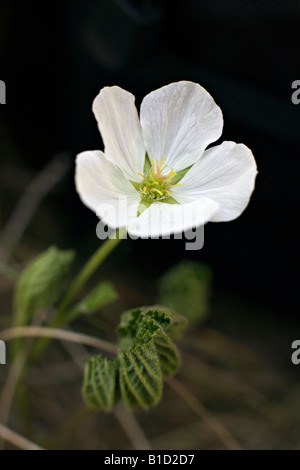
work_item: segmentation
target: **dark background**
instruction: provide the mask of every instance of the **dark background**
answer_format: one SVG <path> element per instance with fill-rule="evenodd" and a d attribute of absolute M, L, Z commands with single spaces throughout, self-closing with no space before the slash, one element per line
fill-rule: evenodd
<path fill-rule="evenodd" d="M 74 187 L 74 160 L 77 152 L 103 147 L 91 109 L 92 100 L 103 86 L 116 84 L 134 93 L 138 107 L 144 95 L 156 88 L 177 80 L 191 80 L 199 83 L 209 91 L 223 111 L 225 124 L 222 140 L 232 140 L 244 143 L 252 149 L 258 165 L 257 185 L 249 206 L 240 218 L 230 223 L 208 224 L 205 228 L 205 243 L 202 251 L 188 252 L 184 250 L 184 240 L 142 240 L 123 243 L 113 261 L 125 275 L 128 265 L 133 276 L 152 282 L 167 268 L 184 257 L 206 261 L 214 270 L 216 288 L 238 293 L 247 302 L 264 306 L 269 313 L 280 318 L 297 317 L 298 233 L 295 220 L 298 213 L 298 182 L 300 135 L 300 107 L 291 103 L 291 83 L 299 78 L 300 1 L 227 0 L 145 1 L 126 0 L 51 1 L 0 1 L 0 79 L 5 81 L 7 88 L 7 104 L 1 107 L 1 226 L 5 223 L 21 191 L 15 182 L 24 174 L 35 174 L 59 151 L 68 151 L 72 162 L 68 175 L 38 211 L 27 235 L 42 249 L 53 243 L 63 248 L 78 248 L 82 257 L 93 252 L 99 243 L 95 235 L 96 217 L 80 201 Z"/>

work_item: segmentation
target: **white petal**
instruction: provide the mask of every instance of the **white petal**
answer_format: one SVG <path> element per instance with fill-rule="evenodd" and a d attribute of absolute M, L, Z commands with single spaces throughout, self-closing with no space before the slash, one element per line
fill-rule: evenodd
<path fill-rule="evenodd" d="M 163 87 L 147 95 L 144 99 L 141 106 L 141 124 L 145 146 L 151 160 L 159 160 L 166 159 L 166 164 L 176 172 L 186 168 L 198 160 L 202 155 L 206 147 L 221 136 L 223 124 L 222 112 L 208 92 L 198 84 L 192 82 L 180 81 Z"/>
<path fill-rule="evenodd" d="M 121 227 L 133 222 L 137 216 L 137 211 L 140 201 L 140 197 L 138 193 L 132 185 L 125 177 L 119 168 L 112 164 L 101 151 L 88 151 L 82 153 L 77 156 L 76 163 L 75 182 L 77 191 L 83 203 L 97 214 L 102 220 L 106 224 L 113 228 Z"/>
<path fill-rule="evenodd" d="M 205 196 L 214 200 L 219 204 L 219 209 L 213 216 L 211 220 L 215 222 L 232 220 L 236 218 L 243 212 L 247 205 L 254 188 L 255 179 L 257 172 L 256 163 L 251 150 L 242 144 L 237 144 L 233 142 L 225 142 L 220 145 L 206 150 L 203 156 L 187 173 L 180 182 L 181 186 L 173 189 L 172 196 L 180 202 L 190 201 Z"/>
<path fill-rule="evenodd" d="M 138 178 L 137 174 L 143 172 L 145 157 L 145 152 L 140 123 L 136 107 L 134 103 L 135 99 L 133 95 L 119 87 L 114 86 L 103 88 L 93 102 L 93 111 L 97 120 L 99 129 L 104 143 L 106 156 L 114 163 L 119 166 L 127 177 L 137 182 Z"/>
<path fill-rule="evenodd" d="M 179 204 L 153 203 L 133 224 L 128 227 L 128 231 L 130 235 L 142 237 L 142 238 L 163 236 L 176 233 L 180 233 L 205 224 L 209 220 L 218 209 L 218 204 L 211 199 L 205 197 L 187 204 Z"/>

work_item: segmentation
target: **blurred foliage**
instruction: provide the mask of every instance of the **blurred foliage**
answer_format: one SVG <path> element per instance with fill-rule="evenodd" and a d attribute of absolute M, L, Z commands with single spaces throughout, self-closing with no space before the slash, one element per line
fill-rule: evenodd
<path fill-rule="evenodd" d="M 15 313 L 14 326 L 21 326 L 27 324 L 34 316 L 38 312 L 54 304 L 59 298 L 65 286 L 66 276 L 70 269 L 74 256 L 74 252 L 70 251 L 63 251 L 59 250 L 55 247 L 51 247 L 33 260 L 22 273 L 17 283 L 15 294 Z"/>
<path fill-rule="evenodd" d="M 108 281 L 104 281 L 99 284 L 84 298 L 80 304 L 80 309 L 83 314 L 90 314 L 94 313 L 102 307 L 107 304 L 111 302 L 117 298 L 117 293 L 112 284 Z"/>
<path fill-rule="evenodd" d="M 174 309 L 187 318 L 189 322 L 193 325 L 202 323 L 206 320 L 210 313 L 210 301 L 212 281 L 213 277 L 211 269 L 203 263 L 192 261 L 183 261 L 169 270 L 163 275 L 158 284 L 160 295 L 159 299 L 160 303 Z"/>
<path fill-rule="evenodd" d="M 109 304 L 118 298 L 117 292 L 113 286 L 109 281 L 102 281 L 82 300 L 76 305 L 71 310 L 68 314 L 68 320 L 70 321 L 81 315 L 90 315 L 95 313 L 99 310 L 105 306 Z"/>

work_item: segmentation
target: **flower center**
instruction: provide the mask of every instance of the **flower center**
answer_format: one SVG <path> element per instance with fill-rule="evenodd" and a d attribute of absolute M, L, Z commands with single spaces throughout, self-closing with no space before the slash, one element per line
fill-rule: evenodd
<path fill-rule="evenodd" d="M 157 161 L 152 160 L 152 166 L 147 175 L 143 175 L 139 173 L 139 175 L 143 177 L 143 180 L 139 187 L 139 191 L 141 194 L 143 199 L 149 202 L 154 202 L 163 200 L 169 198 L 171 195 L 171 188 L 177 186 L 181 186 L 178 184 L 171 184 L 171 181 L 176 174 L 173 170 L 173 167 L 169 173 L 165 172 L 167 165 L 164 165 L 165 159 L 160 160 L 162 161 L 156 160 Z"/>

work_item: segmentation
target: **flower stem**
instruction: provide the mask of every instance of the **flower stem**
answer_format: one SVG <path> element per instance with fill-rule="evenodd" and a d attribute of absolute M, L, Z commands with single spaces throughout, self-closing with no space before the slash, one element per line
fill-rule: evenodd
<path fill-rule="evenodd" d="M 125 236 L 126 232 L 126 228 L 122 228 L 115 231 L 113 235 L 105 241 L 84 266 L 70 286 L 57 309 L 56 314 L 48 326 L 54 328 L 60 328 L 64 326 L 68 323 L 68 316 L 65 314 L 79 291 L 86 283 L 96 270 Z M 31 360 L 35 360 L 39 356 L 50 340 L 49 338 L 40 338 L 33 349 L 31 356 Z"/>
<path fill-rule="evenodd" d="M 72 302 L 80 289 L 81 289 L 91 276 L 124 237 L 127 229 L 123 228 L 116 231 L 111 238 L 110 238 L 103 244 L 100 247 L 95 253 L 88 261 L 79 273 L 71 285 L 58 308 L 57 314 L 58 318 L 63 312 L 65 312 Z"/>

